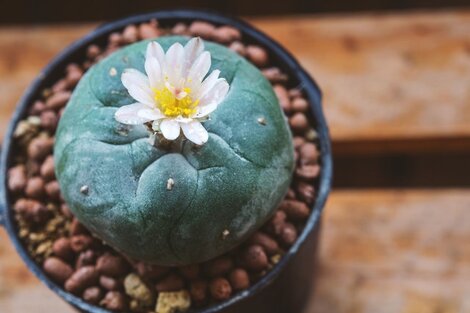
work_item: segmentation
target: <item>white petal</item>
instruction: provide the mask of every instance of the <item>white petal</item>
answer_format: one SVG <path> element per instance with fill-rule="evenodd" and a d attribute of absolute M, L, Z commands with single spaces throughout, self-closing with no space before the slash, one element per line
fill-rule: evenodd
<path fill-rule="evenodd" d="M 153 41 L 148 44 L 146 54 L 146 59 L 155 58 L 157 59 L 161 67 L 162 67 L 165 62 L 165 54 L 162 47 L 161 46 L 158 42 Z"/>
<path fill-rule="evenodd" d="M 199 99 L 204 96 L 206 92 L 213 88 L 213 87 L 218 80 L 220 74 L 220 70 L 214 70 L 207 76 L 197 90 L 193 91 L 195 92 L 195 99 Z"/>
<path fill-rule="evenodd" d="M 184 77 L 188 74 L 189 70 L 194 62 L 204 50 L 204 45 L 203 41 L 199 36 L 188 41 L 184 48 L 185 52 L 185 64 L 183 70 L 182 76 Z"/>
<path fill-rule="evenodd" d="M 152 121 L 161 119 L 165 117 L 159 110 L 155 108 L 150 108 L 146 107 L 138 111 L 138 116 L 144 118 L 148 120 L 152 120 Z"/>
<path fill-rule="evenodd" d="M 162 133 L 165 138 L 169 140 L 174 140 L 179 137 L 180 131 L 180 125 L 177 121 L 168 119 L 164 119 L 166 120 L 162 120 L 159 126 Z"/>
<path fill-rule="evenodd" d="M 118 109 L 115 113 L 115 119 L 119 122 L 125 124 L 132 125 L 136 125 L 145 123 L 149 121 L 150 121 L 150 119 L 139 116 L 139 111 L 147 108 L 147 106 L 143 104 L 139 103 L 134 103 L 134 104 L 123 106 Z"/>
<path fill-rule="evenodd" d="M 165 74 L 168 78 L 168 82 L 176 88 L 181 88 L 183 83 L 181 74 L 184 64 L 184 57 L 185 55 L 183 46 L 179 43 L 174 43 L 168 50 L 165 57 Z"/>
<path fill-rule="evenodd" d="M 207 131 L 199 121 L 193 121 L 189 123 L 182 123 L 180 124 L 184 134 L 187 139 L 198 145 L 201 145 L 207 142 L 208 138 L 208 133 Z"/>
<path fill-rule="evenodd" d="M 189 71 L 187 76 L 188 78 L 188 83 L 193 85 L 201 82 L 208 72 L 210 68 L 211 64 L 211 57 L 209 52 L 205 51 L 197 58 L 191 67 Z"/>
<path fill-rule="evenodd" d="M 198 106 L 198 110 L 196 114 L 195 113 L 194 118 L 201 118 L 206 116 L 213 112 L 215 110 L 216 110 L 219 104 L 220 103 L 214 102 L 202 106 Z"/>
<path fill-rule="evenodd" d="M 204 95 L 200 98 L 200 105 L 203 106 L 210 103 L 218 103 L 222 102 L 228 92 L 229 88 L 229 86 L 225 79 L 218 79 L 217 81 L 212 88 L 206 91 Z"/>
<path fill-rule="evenodd" d="M 132 97 L 139 102 L 150 106 L 154 105 L 153 93 L 150 88 L 148 79 L 145 75 L 138 71 L 134 69 L 125 69 L 121 77 L 121 81 Z"/>
<path fill-rule="evenodd" d="M 151 88 L 159 89 L 162 88 L 163 83 L 162 78 L 162 71 L 161 66 L 157 58 L 153 57 L 151 57 L 146 59 L 145 64 L 145 70 L 148 76 L 149 84 Z"/>

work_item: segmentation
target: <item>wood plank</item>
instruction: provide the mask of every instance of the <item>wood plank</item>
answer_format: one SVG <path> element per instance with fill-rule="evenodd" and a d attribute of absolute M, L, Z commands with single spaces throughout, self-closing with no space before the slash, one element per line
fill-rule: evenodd
<path fill-rule="evenodd" d="M 322 234 L 320 257 L 320 276 L 316 293 L 312 299 L 309 313 L 405 313 L 468 312 L 470 308 L 468 297 L 470 282 L 470 190 L 416 190 L 400 191 L 386 190 L 344 191 L 334 192 L 328 204 L 324 217 L 324 228 Z"/>
<path fill-rule="evenodd" d="M 470 221 L 468 217 L 470 206 L 470 189 L 423 189 L 406 191 L 392 190 L 367 190 L 359 191 L 349 190 L 333 192 L 325 210 L 319 257 L 319 280 L 306 313 L 402 313 L 469 312 L 470 306 L 467 295 L 470 288 Z M 42 312 L 72 312 L 60 299 L 54 296 L 29 273 L 16 254 L 7 239 L 4 231 L 0 230 L 0 306 L 1 312 L 20 313 L 33 311 Z"/>
<path fill-rule="evenodd" d="M 252 18 L 248 20 L 278 40 L 293 53 L 316 79 L 323 89 L 325 107 L 336 149 L 340 153 L 362 152 L 369 153 L 404 151 L 426 152 L 449 148 L 453 151 L 470 151 L 470 88 L 470 42 L 468 35 L 470 28 L 470 10 L 434 13 L 421 13 L 385 15 L 312 16 L 276 18 Z M 0 110 L 0 133 L 4 132 L 9 115 L 24 89 L 46 63 L 60 50 L 74 40 L 91 30 L 95 25 L 79 25 L 0 28 L 0 91 L 2 95 Z"/>

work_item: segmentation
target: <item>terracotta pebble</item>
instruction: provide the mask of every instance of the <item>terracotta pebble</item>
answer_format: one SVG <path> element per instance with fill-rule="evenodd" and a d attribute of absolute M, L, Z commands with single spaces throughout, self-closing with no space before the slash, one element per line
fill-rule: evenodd
<path fill-rule="evenodd" d="M 112 277 L 118 277 L 123 275 L 127 273 L 129 266 L 127 262 L 120 256 L 115 256 L 111 254 L 107 253 L 98 258 L 96 266 L 100 274 Z"/>
<path fill-rule="evenodd" d="M 55 257 L 49 257 L 44 261 L 43 268 L 47 275 L 53 280 L 58 283 L 63 283 L 71 277 L 73 273 L 73 269 L 66 263 L 60 259 Z"/>
<path fill-rule="evenodd" d="M 193 36 L 199 36 L 205 39 L 210 39 L 212 38 L 215 31 L 215 26 L 207 22 L 201 21 L 195 21 L 190 25 L 189 29 L 189 33 Z"/>
<path fill-rule="evenodd" d="M 268 54 L 265 49 L 259 46 L 253 45 L 248 45 L 246 49 L 246 54 L 247 58 L 257 66 L 259 67 L 263 67 L 267 65 L 269 60 Z"/>
<path fill-rule="evenodd" d="M 218 301 L 222 301 L 227 299 L 231 296 L 232 290 L 232 288 L 229 282 L 224 278 L 221 277 L 213 279 L 210 283 L 210 292 L 213 298 Z"/>
<path fill-rule="evenodd" d="M 250 270 L 255 271 L 261 271 L 267 268 L 268 264 L 268 259 L 266 253 L 260 245 L 252 245 L 245 249 L 242 255 L 242 261 L 245 266 Z"/>
<path fill-rule="evenodd" d="M 75 272 L 72 275 L 65 283 L 65 289 L 70 292 L 76 294 L 82 291 L 88 287 L 92 286 L 98 283 L 99 276 L 98 272 L 95 267 L 91 266 L 85 266 L 80 268 Z"/>
<path fill-rule="evenodd" d="M 52 248 L 53 253 L 58 257 L 66 261 L 70 261 L 74 259 L 75 253 L 71 246 L 70 239 L 65 237 L 61 237 L 54 241 Z"/>
<path fill-rule="evenodd" d="M 98 304 L 101 300 L 103 297 L 103 293 L 101 289 L 98 287 L 95 286 L 85 289 L 82 295 L 82 298 L 87 302 L 93 304 Z"/>
<path fill-rule="evenodd" d="M 17 166 L 10 168 L 8 172 L 8 187 L 11 192 L 16 193 L 22 193 L 25 188 L 28 182 L 27 178 L 26 167 L 23 165 L 17 165 Z"/>
<path fill-rule="evenodd" d="M 128 301 L 123 293 L 118 291 L 108 291 L 105 296 L 103 300 L 100 301 L 100 305 L 104 306 L 105 308 L 110 310 L 113 311 L 123 311 L 127 309 L 128 307 Z"/>
<path fill-rule="evenodd" d="M 237 268 L 237 269 L 232 270 L 230 274 L 229 275 L 229 280 L 233 289 L 239 291 L 237 290 L 242 290 L 246 289 L 250 287 L 250 282 L 249 275 L 246 270 L 245 270 L 241 268 Z"/>

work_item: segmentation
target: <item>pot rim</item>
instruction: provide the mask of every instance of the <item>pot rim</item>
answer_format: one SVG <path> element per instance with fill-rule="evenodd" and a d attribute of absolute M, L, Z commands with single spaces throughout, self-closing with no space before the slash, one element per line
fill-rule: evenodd
<path fill-rule="evenodd" d="M 188 23 L 194 20 L 202 20 L 218 25 L 230 25 L 238 29 L 243 33 L 244 41 L 256 43 L 266 48 L 271 57 L 275 59 L 280 67 L 288 70 L 290 76 L 302 83 L 302 90 L 309 100 L 311 112 L 316 125 L 315 129 L 318 135 L 321 154 L 321 170 L 317 196 L 312 207 L 312 212 L 302 232 L 294 244 L 281 259 L 278 264 L 259 281 L 246 290 L 236 294 L 226 301 L 204 309 L 189 311 L 200 313 L 216 313 L 241 301 L 251 298 L 263 290 L 272 283 L 286 266 L 318 224 L 330 190 L 332 181 L 332 159 L 331 146 L 328 129 L 321 105 L 321 92 L 317 84 L 288 51 L 282 47 L 274 40 L 251 25 L 237 18 L 206 10 L 164 10 L 128 17 L 104 24 L 93 30 L 70 45 L 57 55 L 39 74 L 26 90 L 18 103 L 10 122 L 3 142 L 0 161 L 0 225 L 3 224 L 17 252 L 31 271 L 38 277 L 40 281 L 70 304 L 83 311 L 97 313 L 111 313 L 106 309 L 90 304 L 66 291 L 47 277 L 40 266 L 34 261 L 24 247 L 17 234 L 16 226 L 13 221 L 9 195 L 7 191 L 7 173 L 11 152 L 14 132 L 19 121 L 24 117 L 27 108 L 33 100 L 37 98 L 42 89 L 60 77 L 56 72 L 75 59 L 83 59 L 86 47 L 90 44 L 105 40 L 110 33 L 121 29 L 130 24 L 137 24 L 154 19 L 160 20 L 164 25 L 166 21 L 179 21 Z"/>

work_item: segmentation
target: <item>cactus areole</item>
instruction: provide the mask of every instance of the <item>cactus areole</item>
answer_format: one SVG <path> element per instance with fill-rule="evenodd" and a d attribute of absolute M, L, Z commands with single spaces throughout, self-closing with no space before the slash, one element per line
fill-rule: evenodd
<path fill-rule="evenodd" d="M 196 38 L 170 36 L 148 41 L 142 41 L 116 51 L 92 67 L 80 81 L 60 120 L 54 151 L 56 172 L 63 196 L 75 215 L 92 233 L 117 250 L 132 258 L 159 265 L 183 265 L 202 262 L 227 252 L 237 246 L 264 223 L 274 212 L 288 190 L 294 166 L 292 136 L 271 85 L 257 68 L 240 56 L 223 46 Z"/>

